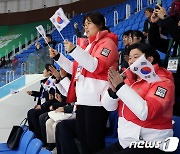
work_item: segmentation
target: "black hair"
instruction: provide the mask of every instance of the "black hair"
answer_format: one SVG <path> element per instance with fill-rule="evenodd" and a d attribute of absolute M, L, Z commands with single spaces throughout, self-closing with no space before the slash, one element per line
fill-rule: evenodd
<path fill-rule="evenodd" d="M 52 42 L 52 35 L 50 34 L 46 34 L 46 38 L 47 36 L 50 40 L 51 39 Z"/>
<path fill-rule="evenodd" d="M 153 13 L 154 9 L 150 7 L 149 7 L 145 9 L 144 12 L 145 13 L 147 11 Z"/>
<path fill-rule="evenodd" d="M 85 23 L 86 18 L 89 22 L 90 21 L 96 25 L 102 28 L 100 28 L 101 31 L 106 30 L 108 30 L 110 32 L 109 28 L 107 27 L 106 27 L 105 23 L 105 19 L 103 15 L 101 13 L 97 12 L 92 12 L 94 13 L 90 13 L 86 15 L 85 16 L 83 20 L 83 26 Z"/>
<path fill-rule="evenodd" d="M 130 36 L 128 35 L 130 34 L 134 31 L 132 30 L 129 30 L 125 31 L 122 35 L 122 37 L 126 35 L 126 36 Z"/>
<path fill-rule="evenodd" d="M 133 38 L 134 37 L 141 38 L 140 42 L 145 42 L 145 38 L 142 32 L 138 30 L 133 30 L 131 33 L 131 37 Z"/>
<path fill-rule="evenodd" d="M 133 44 L 128 47 L 129 51 L 134 50 L 132 49 L 137 49 L 141 51 L 143 53 L 144 53 L 146 58 L 151 57 L 151 55 L 154 59 L 152 63 L 153 64 L 159 64 L 159 66 L 162 66 L 160 56 L 158 52 L 157 52 L 155 48 L 154 48 L 150 45 L 146 43 L 137 43 Z"/>
<path fill-rule="evenodd" d="M 49 67 L 51 66 L 55 67 L 54 66 L 53 64 L 45 64 L 45 69 L 48 71 L 50 71 Z"/>
<path fill-rule="evenodd" d="M 55 93 L 55 89 L 51 87 L 49 91 L 49 94 L 52 94 L 54 97 Z"/>

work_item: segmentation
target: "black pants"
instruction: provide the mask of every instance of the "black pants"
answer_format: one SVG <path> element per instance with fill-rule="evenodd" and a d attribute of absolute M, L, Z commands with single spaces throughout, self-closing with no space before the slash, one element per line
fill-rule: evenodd
<path fill-rule="evenodd" d="M 49 119 L 48 112 L 44 113 L 39 116 L 39 121 L 41 133 L 41 137 L 43 138 L 41 138 L 43 143 L 43 146 L 46 146 L 47 142 L 46 133 L 46 121 Z"/>
<path fill-rule="evenodd" d="M 77 137 L 81 144 L 81 148 L 82 154 L 94 154 L 101 150 L 105 147 L 105 141 L 106 125 L 109 113 L 109 112 L 104 109 L 103 107 L 92 106 L 88 106 L 78 105 L 77 108 L 76 115 Z"/>
<path fill-rule="evenodd" d="M 120 146 L 119 142 L 116 143 L 111 145 L 110 147 L 106 148 L 96 154 L 167 154 L 167 153 L 156 148 L 141 148 L 143 149 L 139 148 L 128 148 L 124 149 Z"/>
<path fill-rule="evenodd" d="M 79 154 L 79 152 L 75 141 L 76 135 L 76 121 L 75 119 L 72 119 L 68 120 L 64 120 L 58 123 L 56 127 L 56 132 L 55 134 L 56 140 L 57 154 Z"/>
<path fill-rule="evenodd" d="M 39 120 L 39 116 L 45 112 L 46 111 L 44 111 L 40 109 L 30 109 L 27 114 L 28 122 L 29 126 L 29 130 L 33 131 L 35 133 L 35 137 L 36 137 L 41 140 L 42 138 L 40 127 Z"/>

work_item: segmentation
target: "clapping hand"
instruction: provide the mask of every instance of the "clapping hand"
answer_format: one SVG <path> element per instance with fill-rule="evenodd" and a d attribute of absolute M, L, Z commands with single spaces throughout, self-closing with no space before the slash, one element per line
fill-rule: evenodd
<path fill-rule="evenodd" d="M 118 73 L 120 72 L 116 71 L 113 67 L 110 67 L 108 71 L 108 80 L 111 86 L 110 86 L 113 91 L 117 91 L 115 89 L 119 84 L 123 82 L 123 77 Z"/>

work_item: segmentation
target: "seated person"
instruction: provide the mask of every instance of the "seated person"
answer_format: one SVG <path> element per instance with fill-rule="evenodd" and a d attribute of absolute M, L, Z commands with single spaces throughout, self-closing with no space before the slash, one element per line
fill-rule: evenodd
<path fill-rule="evenodd" d="M 129 55 L 129 51 L 128 47 L 133 44 L 136 43 L 145 42 L 145 38 L 142 32 L 138 30 L 129 30 L 124 33 L 123 34 L 123 40 L 125 47 L 124 51 L 122 51 L 121 56 L 121 62 L 122 60 L 121 65 L 122 70 L 123 72 L 124 68 L 128 68 L 129 64 L 128 63 Z"/>
<path fill-rule="evenodd" d="M 54 94 L 55 96 L 55 89 L 53 88 L 51 88 L 48 93 L 49 97 L 49 100 L 45 102 L 41 105 L 34 106 L 36 107 L 34 108 L 29 110 L 27 114 L 28 122 L 29 126 L 29 130 L 33 131 L 35 134 L 35 136 L 41 140 L 42 139 L 40 127 L 39 120 L 39 116 L 45 113 L 50 111 L 51 109 L 52 111 L 52 106 L 54 102 L 56 102 L 55 98 Z"/>
<path fill-rule="evenodd" d="M 41 105 L 41 101 L 44 100 L 42 101 L 47 101 L 49 100 L 49 96 L 47 90 L 47 86 L 44 85 L 47 85 L 46 82 L 49 83 L 48 80 L 51 76 L 51 72 L 50 71 L 49 66 L 51 66 L 51 64 L 46 64 L 43 72 L 43 77 L 44 75 L 45 79 L 43 79 L 40 81 L 41 85 L 40 90 L 38 91 L 27 91 L 27 94 L 35 97 L 34 101 L 35 100 L 36 102 L 36 98 L 38 98 L 37 105 Z M 36 106 L 35 107 L 36 109 Z"/>
<path fill-rule="evenodd" d="M 51 74 L 51 72 L 49 68 L 52 65 L 50 64 L 46 64 L 43 72 L 43 76 L 46 77 L 44 80 L 41 80 L 41 86 L 40 91 L 27 91 L 28 94 L 35 97 L 35 98 L 38 97 L 38 101 L 34 108 L 29 110 L 27 114 L 28 121 L 29 127 L 30 130 L 34 132 L 37 138 L 41 139 L 41 136 L 39 124 L 39 120 L 38 120 L 40 115 L 44 113 L 49 111 L 50 109 L 51 104 L 55 101 L 54 96 L 55 91 L 54 89 L 54 85 L 55 79 Z"/>
<path fill-rule="evenodd" d="M 133 74 L 131 70 L 126 70 L 126 80 L 112 67 L 108 70 L 108 80 L 111 88 L 108 89 L 104 94 L 102 98 L 102 104 L 108 111 L 112 111 L 118 109 L 119 113 L 118 128 L 118 136 L 119 142 L 118 142 L 107 148 L 106 148 L 97 154 L 119 154 L 123 153 L 134 154 L 146 153 L 151 154 L 160 154 L 167 153 L 163 149 L 162 145 L 166 138 L 173 136 L 172 115 L 173 111 L 174 97 L 174 83 L 172 73 L 164 68 L 160 67 L 160 57 L 156 50 L 147 44 L 142 43 L 138 44 L 134 44 L 129 47 L 130 51 L 129 56 L 129 65 L 133 64 L 140 56 L 144 54 L 147 60 L 152 63 L 155 71 L 161 80 L 160 81 L 152 82 L 150 83 L 143 79 L 139 76 Z M 158 141 L 160 142 L 159 146 L 151 148 L 142 148 L 130 147 L 132 142 L 141 142 L 145 143 L 146 142 L 154 142 Z"/>
<path fill-rule="evenodd" d="M 66 100 L 67 92 L 69 87 L 71 76 L 71 75 L 66 72 L 66 71 L 61 68 L 59 73 L 53 66 L 50 66 L 49 68 L 52 74 L 55 78 L 56 79 L 54 83 L 54 84 L 56 88 L 55 97 L 56 101 L 51 105 L 50 110 L 52 111 L 57 109 L 66 105 Z M 41 130 L 43 145 L 48 147 L 46 148 L 50 150 L 54 145 L 55 144 L 50 144 L 46 145 L 47 143 L 51 143 L 52 142 L 47 142 L 46 135 L 46 124 L 45 124 L 48 119 L 49 119 L 48 112 L 41 114 L 39 118 L 39 119 Z"/>

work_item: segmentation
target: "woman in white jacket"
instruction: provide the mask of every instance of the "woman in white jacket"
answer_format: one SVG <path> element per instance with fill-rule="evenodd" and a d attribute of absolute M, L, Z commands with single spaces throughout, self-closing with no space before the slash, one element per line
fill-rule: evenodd
<path fill-rule="evenodd" d="M 117 46 L 118 40 L 117 35 L 111 33 L 105 25 L 105 20 L 103 15 L 99 13 L 96 12 L 88 14 L 84 17 L 83 23 L 84 27 L 88 40 L 86 38 L 86 44 L 83 48 L 80 44 L 76 46 L 73 43 L 66 40 L 64 42 L 65 50 L 76 60 L 72 63 L 61 54 L 58 54 L 56 50 L 50 49 L 50 56 L 64 69 L 69 73 L 72 74 L 72 83 L 69 90 L 71 96 L 76 94 L 77 102 L 76 100 L 77 107 L 76 116 L 77 136 L 81 143 L 81 146 L 84 154 L 94 154 L 104 148 L 105 144 L 105 138 L 106 124 L 108 116 L 108 112 L 102 107 L 101 98 L 103 91 L 107 88 L 108 84 L 107 79 L 108 68 L 113 65 L 117 70 L 118 60 L 118 50 Z"/>

